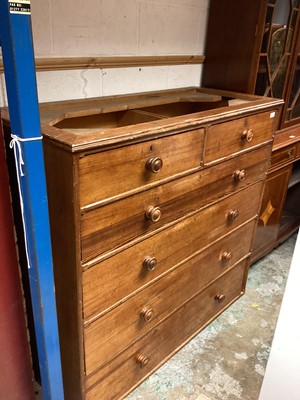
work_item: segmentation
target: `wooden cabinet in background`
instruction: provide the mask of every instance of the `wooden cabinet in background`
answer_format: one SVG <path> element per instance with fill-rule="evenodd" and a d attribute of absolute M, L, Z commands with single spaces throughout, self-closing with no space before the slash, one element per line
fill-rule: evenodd
<path fill-rule="evenodd" d="M 281 220 L 283 207 L 285 198 L 281 195 L 287 191 L 291 171 L 291 167 L 290 165 L 267 174 L 268 175 L 263 194 L 263 198 L 253 246 L 252 261 L 254 261 L 268 252 L 273 248 L 278 236 L 280 220 Z"/>
<path fill-rule="evenodd" d="M 281 161 L 290 167 L 290 178 L 287 187 L 285 200 L 282 211 L 282 215 L 279 226 L 277 241 L 279 243 L 286 239 L 291 233 L 298 229 L 300 222 L 300 211 L 299 207 L 300 195 L 300 155 L 299 151 L 300 141 L 300 129 L 297 126 L 283 130 L 277 134 L 273 145 L 272 159 L 278 154 L 282 154 L 286 156 Z M 281 164 L 277 161 L 270 167 L 272 168 L 280 167 Z"/>
<path fill-rule="evenodd" d="M 265 187 L 261 206 L 259 219 L 255 236 L 251 260 L 252 263 L 272 250 L 272 249 L 285 240 L 300 226 L 300 211 L 299 207 L 300 195 L 300 155 L 298 150 L 300 143 L 300 130 L 296 127 L 291 130 L 290 128 L 277 133 L 273 146 L 271 162 Z"/>
<path fill-rule="evenodd" d="M 300 201 L 298 182 L 298 164 L 293 165 L 299 157 L 300 131 L 300 0 L 211 0 L 207 33 L 206 56 L 204 68 L 202 85 L 227 90 L 233 90 L 248 93 L 285 99 L 285 105 L 278 126 L 273 150 L 272 161 L 260 213 L 260 219 L 254 243 L 252 261 L 268 253 L 279 243 L 295 231 L 300 225 L 299 213 L 294 205 Z M 289 183 L 289 175 L 293 181 Z M 272 214 L 268 215 L 274 207 Z"/>

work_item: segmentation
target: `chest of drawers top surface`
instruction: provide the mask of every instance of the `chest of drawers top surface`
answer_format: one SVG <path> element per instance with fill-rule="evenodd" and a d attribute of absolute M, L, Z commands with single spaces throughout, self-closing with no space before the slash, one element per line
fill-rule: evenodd
<path fill-rule="evenodd" d="M 242 117 L 281 105 L 283 100 L 258 97 L 257 96 L 220 91 L 201 88 L 182 88 L 184 89 L 169 90 L 129 95 L 47 103 L 41 104 L 40 111 L 43 136 L 54 141 L 72 152 L 85 151 L 92 151 L 97 148 L 109 148 L 145 140 L 154 139 L 233 119 L 238 116 Z M 213 142 L 217 133 L 212 132 L 212 137 L 208 142 Z M 246 122 L 244 128 L 253 129 Z M 226 141 L 227 148 L 231 153 L 234 149 L 228 148 Z"/>

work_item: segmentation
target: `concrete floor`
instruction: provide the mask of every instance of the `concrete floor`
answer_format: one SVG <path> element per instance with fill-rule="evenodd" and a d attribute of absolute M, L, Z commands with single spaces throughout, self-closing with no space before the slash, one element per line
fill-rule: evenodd
<path fill-rule="evenodd" d="M 166 363 L 132 393 L 125 400 L 257 400 L 259 395 L 283 295 L 296 239 L 294 235 L 270 254 L 252 266 L 249 273 L 245 295 L 241 298 L 171 359 Z"/>
<path fill-rule="evenodd" d="M 128 400 L 257 400 L 260 390 L 271 346 L 296 239 L 296 234 L 266 257 L 254 264 L 250 269 L 247 283 L 246 294 L 158 370 L 125 399 Z M 37 390 L 37 400 L 42 400 L 41 391 Z"/>

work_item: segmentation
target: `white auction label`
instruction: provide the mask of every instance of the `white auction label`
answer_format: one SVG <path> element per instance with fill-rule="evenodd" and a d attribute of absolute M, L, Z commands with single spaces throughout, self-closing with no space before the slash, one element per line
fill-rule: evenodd
<path fill-rule="evenodd" d="M 274 118 L 276 113 L 275 112 L 271 112 L 270 115 L 271 120 L 273 118 Z"/>
<path fill-rule="evenodd" d="M 29 15 L 30 13 L 30 0 L 23 0 L 18 2 L 9 0 L 9 9 L 11 14 L 22 14 Z"/>

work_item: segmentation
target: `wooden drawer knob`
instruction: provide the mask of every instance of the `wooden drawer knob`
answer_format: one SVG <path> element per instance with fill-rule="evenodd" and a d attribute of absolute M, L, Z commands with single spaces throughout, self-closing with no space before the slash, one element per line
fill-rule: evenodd
<path fill-rule="evenodd" d="M 217 303 L 222 303 L 225 299 L 225 295 L 220 293 L 217 293 L 215 296 L 215 300 L 219 302 Z"/>
<path fill-rule="evenodd" d="M 244 180 L 246 176 L 246 171 L 244 170 L 236 170 L 233 175 L 235 181 L 238 182 L 244 181 Z"/>
<path fill-rule="evenodd" d="M 228 213 L 227 217 L 230 222 L 235 221 L 237 219 L 239 215 L 239 211 L 235 209 L 236 210 L 230 210 Z"/>
<path fill-rule="evenodd" d="M 253 135 L 253 130 L 251 129 L 247 130 L 244 130 L 241 136 L 241 139 L 247 142 L 251 142 L 253 138 L 254 134 Z"/>
<path fill-rule="evenodd" d="M 226 262 L 229 262 L 230 261 L 232 257 L 232 253 L 224 251 L 221 256 L 221 259 Z"/>
<path fill-rule="evenodd" d="M 160 220 L 161 216 L 161 209 L 159 207 L 149 206 L 146 211 L 146 218 L 152 221 L 153 222 L 158 222 Z"/>
<path fill-rule="evenodd" d="M 153 318 L 154 314 L 153 310 L 150 308 L 144 307 L 141 312 L 140 314 L 141 318 L 143 318 L 145 322 L 149 322 Z"/>
<path fill-rule="evenodd" d="M 146 356 L 142 354 L 139 354 L 136 359 L 136 362 L 139 364 L 140 368 L 144 368 L 148 363 L 149 362 L 149 358 Z"/>
<path fill-rule="evenodd" d="M 156 258 L 147 256 L 147 258 L 146 256 L 143 262 L 143 265 L 146 269 L 150 271 L 154 270 L 157 266 L 157 260 Z"/>
<path fill-rule="evenodd" d="M 290 149 L 287 153 L 287 157 L 290 158 L 293 156 L 293 151 L 291 150 Z"/>
<path fill-rule="evenodd" d="M 153 173 L 158 173 L 162 169 L 163 163 L 162 159 L 158 157 L 154 157 L 156 158 L 151 158 L 147 161 L 146 166 L 147 169 Z"/>

